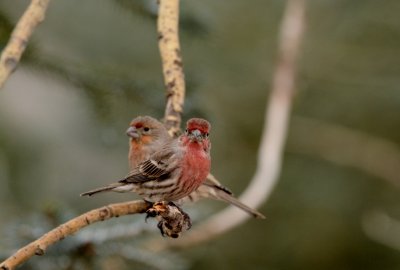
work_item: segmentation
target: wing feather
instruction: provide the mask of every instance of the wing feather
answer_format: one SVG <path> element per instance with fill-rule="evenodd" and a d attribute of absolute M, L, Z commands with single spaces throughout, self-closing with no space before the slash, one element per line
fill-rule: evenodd
<path fill-rule="evenodd" d="M 140 183 L 157 180 L 161 181 L 167 179 L 170 174 L 172 170 L 171 166 L 167 166 L 172 163 L 169 160 L 174 153 L 168 148 L 161 151 L 157 152 L 141 163 L 135 168 L 123 179 L 118 182 L 123 183 Z"/>

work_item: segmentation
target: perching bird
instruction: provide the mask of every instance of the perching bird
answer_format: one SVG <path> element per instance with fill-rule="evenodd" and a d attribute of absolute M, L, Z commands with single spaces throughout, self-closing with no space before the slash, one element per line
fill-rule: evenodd
<path fill-rule="evenodd" d="M 128 156 L 129 162 L 129 166 L 131 170 L 135 169 L 140 163 L 146 160 L 154 153 L 164 145 L 173 140 L 162 123 L 150 116 L 139 116 L 132 120 L 126 134 L 130 137 L 129 142 L 129 152 Z M 260 212 L 247 206 L 234 197 L 231 191 L 218 182 L 211 174 L 209 174 L 203 184 L 195 191 L 186 197 L 179 200 L 178 204 L 183 204 L 187 202 L 194 202 L 203 198 L 210 198 L 232 204 L 257 218 L 266 218 Z M 83 195 L 91 195 L 98 192 L 93 191 L 82 194 Z M 111 190 L 111 188 L 105 187 L 106 190 Z"/>
<path fill-rule="evenodd" d="M 177 201 L 187 196 L 198 188 L 205 180 L 210 170 L 211 165 L 210 150 L 211 144 L 208 137 L 211 127 L 208 121 L 198 118 L 192 118 L 187 123 L 186 128 L 186 132 L 177 139 L 169 140 L 146 159 L 138 164 L 125 178 L 116 183 L 81 194 L 81 196 L 90 195 L 101 192 L 106 191 L 127 192 L 131 191 L 136 193 L 144 199 L 151 202 L 164 201 Z"/>
<path fill-rule="evenodd" d="M 152 117 L 148 116 L 138 116 L 131 121 L 129 127 L 126 132 L 129 138 L 129 152 L 128 157 L 130 170 L 132 170 L 136 167 L 142 162 L 149 158 L 151 154 L 162 148 L 165 144 L 172 140 L 172 136 L 169 136 L 168 132 L 164 125 L 159 121 Z"/>

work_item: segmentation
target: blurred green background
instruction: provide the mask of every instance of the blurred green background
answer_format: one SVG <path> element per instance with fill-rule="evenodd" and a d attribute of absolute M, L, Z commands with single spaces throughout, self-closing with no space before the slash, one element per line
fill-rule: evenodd
<path fill-rule="evenodd" d="M 309 0 L 307 4 L 306 28 L 298 70 L 297 90 L 281 176 L 275 191 L 261 210 L 267 216 L 266 220 L 252 220 L 212 241 L 183 251 L 159 255 L 148 253 L 140 249 L 140 244 L 150 233 L 125 239 L 111 237 L 101 245 L 91 239 L 76 241 L 82 232 L 49 249 L 49 255 L 31 260 L 20 269 L 369 269 L 400 269 L 400 204 L 400 16 L 400 1 Z M 134 116 L 147 114 L 162 118 L 165 99 L 156 30 L 156 5 L 154 1 L 104 0 L 52 0 L 44 22 L 34 34 L 20 65 L 0 93 L 0 255 L 4 258 L 17 248 L 68 218 L 96 207 L 133 198 L 131 194 L 107 194 L 88 199 L 78 197 L 81 192 L 117 179 L 127 173 L 127 125 Z M 245 0 L 215 1 L 182 0 L 180 35 L 187 84 L 187 94 L 184 117 L 198 116 L 208 118 L 213 125 L 212 138 L 213 173 L 238 195 L 246 187 L 255 170 L 258 145 L 277 52 L 277 36 L 286 1 Z M 0 1 L 0 46 L 4 47 L 15 24 L 29 2 L 25 0 Z M 144 224 L 143 216 L 123 218 L 92 226 L 104 235 L 121 224 Z M 190 208 L 199 220 L 224 207 L 220 202 L 203 202 Z"/>

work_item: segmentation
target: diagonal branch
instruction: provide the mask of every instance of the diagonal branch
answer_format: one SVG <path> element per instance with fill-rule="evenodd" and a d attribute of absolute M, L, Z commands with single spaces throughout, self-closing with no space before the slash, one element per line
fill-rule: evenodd
<path fill-rule="evenodd" d="M 179 15 L 179 0 L 160 0 L 159 3 L 158 30 L 159 46 L 162 62 L 164 81 L 167 93 L 167 99 L 164 120 L 165 124 L 171 135 L 175 136 L 179 133 L 181 122 L 181 115 L 183 111 L 183 107 L 185 95 L 185 85 L 182 60 L 181 56 L 178 33 Z"/>
<path fill-rule="evenodd" d="M 289 0 L 285 12 L 280 31 L 279 49 L 278 60 L 273 80 L 272 88 L 269 100 L 268 108 L 265 115 L 264 128 L 259 149 L 258 164 L 257 170 L 249 186 L 239 199 L 250 207 L 257 208 L 267 200 L 273 189 L 279 177 L 281 167 L 282 157 L 290 115 L 293 97 L 295 90 L 296 64 L 303 35 L 304 27 L 305 0 Z M 247 220 L 250 216 L 234 207 L 230 206 L 194 228 L 181 239 L 177 241 L 165 241 L 161 242 L 157 240 L 151 241 L 146 245 L 151 249 L 161 250 L 170 246 L 177 247 L 182 247 L 191 246 L 211 239 L 234 228 Z"/>
<path fill-rule="evenodd" d="M 30 4 L 23 15 L 18 22 L 11 35 L 10 39 L 8 43 L 1 53 L 0 62 L 0 88 L 2 87 L 9 76 L 16 68 L 19 61 L 26 47 L 30 37 L 38 24 L 44 20 L 45 12 L 50 0 L 32 0 Z"/>
<path fill-rule="evenodd" d="M 48 247 L 53 244 L 89 225 L 96 222 L 110 219 L 110 218 L 146 212 L 152 205 L 149 203 L 142 200 L 136 200 L 138 201 L 133 201 L 122 203 L 113 204 L 92 210 L 72 219 L 40 237 L 40 238 L 20 249 L 14 254 L 0 264 L 0 270 L 8 270 L 13 269 L 20 264 L 24 262 L 34 255 L 43 255 Z"/>

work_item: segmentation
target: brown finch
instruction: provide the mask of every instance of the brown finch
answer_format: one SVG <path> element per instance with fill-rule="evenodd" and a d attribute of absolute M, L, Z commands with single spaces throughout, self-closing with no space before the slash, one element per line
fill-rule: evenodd
<path fill-rule="evenodd" d="M 127 130 L 127 135 L 130 137 L 129 142 L 129 152 L 128 156 L 130 169 L 133 169 L 140 163 L 146 159 L 164 144 L 172 139 L 164 125 L 157 120 L 149 116 L 140 116 L 135 118 L 131 121 L 130 126 Z M 234 197 L 231 191 L 226 188 L 220 183 L 210 173 L 204 183 L 199 188 L 178 202 L 182 204 L 189 201 L 193 202 L 203 198 L 210 198 L 226 202 L 232 204 L 257 218 L 266 218 L 262 214 L 244 204 Z"/>
<path fill-rule="evenodd" d="M 155 153 L 158 150 L 172 139 L 164 125 L 159 121 L 149 116 L 138 116 L 132 120 L 129 127 L 126 132 L 129 137 L 129 152 L 128 157 L 130 170 L 132 170 L 136 167 L 142 162 L 149 158 L 151 154 Z"/>
<path fill-rule="evenodd" d="M 211 165 L 210 150 L 211 144 L 208 138 L 211 126 L 206 120 L 198 118 L 192 118 L 187 123 L 186 128 L 186 132 L 177 139 L 168 141 L 146 159 L 133 168 L 131 172 L 123 179 L 116 183 L 81 194 L 82 196 L 87 195 L 92 195 L 96 193 L 106 191 L 127 192 L 131 191 L 136 193 L 144 199 L 151 202 L 166 201 L 177 201 L 187 196 L 198 188 L 204 181 L 209 173 Z M 145 126 L 142 130 L 145 131 Z"/>

